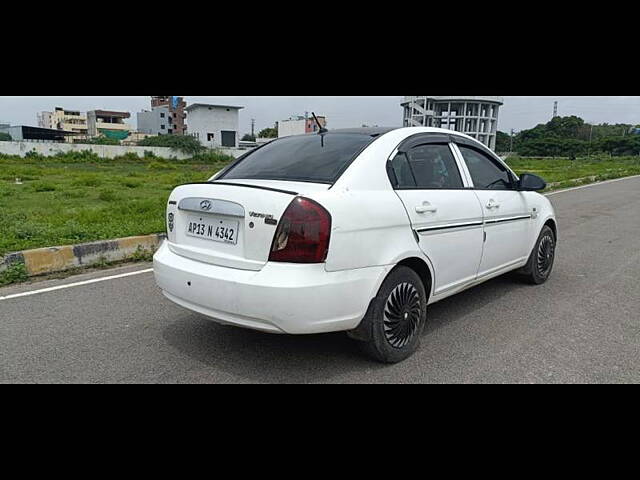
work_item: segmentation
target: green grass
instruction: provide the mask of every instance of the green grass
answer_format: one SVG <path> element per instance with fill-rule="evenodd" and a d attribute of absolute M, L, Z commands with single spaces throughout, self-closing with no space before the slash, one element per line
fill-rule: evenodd
<path fill-rule="evenodd" d="M 10 252 L 33 248 L 62 245 L 161 232 L 165 230 L 164 214 L 168 196 L 175 186 L 188 182 L 205 181 L 231 161 L 231 157 L 211 154 L 183 161 L 154 158 L 139 159 L 129 156 L 111 160 L 77 154 L 73 156 L 37 157 L 23 158 L 0 155 L 0 256 Z M 22 185 L 15 184 L 16 178 L 21 178 Z"/>
<path fill-rule="evenodd" d="M 28 278 L 26 267 L 24 263 L 13 263 L 4 270 L 0 272 L 0 286 L 4 286 L 12 284 L 26 281 Z"/>
<path fill-rule="evenodd" d="M 103 159 L 86 152 L 45 157 L 35 155 L 25 158 L 0 155 L 0 255 L 26 249 L 71 244 L 162 232 L 166 229 L 164 216 L 168 195 L 175 186 L 189 182 L 204 181 L 229 163 L 233 159 L 213 153 L 201 154 L 190 160 L 180 161 L 150 157 L 143 159 L 130 155 L 111 160 Z M 536 159 L 512 157 L 507 161 L 517 173 L 534 173 L 544 178 L 555 189 L 581 184 L 575 180 L 594 176 L 596 181 L 640 174 L 640 157 L 601 157 L 571 161 L 567 159 Z M 22 180 L 22 185 L 15 184 L 16 176 Z M 592 182 L 591 177 L 581 182 Z"/>
<path fill-rule="evenodd" d="M 619 157 L 599 156 L 587 158 L 579 158 L 573 161 L 566 158 L 546 159 L 510 157 L 506 161 L 517 174 L 526 173 L 536 174 L 546 180 L 549 185 L 548 191 L 579 185 L 640 174 L 640 157 Z"/>

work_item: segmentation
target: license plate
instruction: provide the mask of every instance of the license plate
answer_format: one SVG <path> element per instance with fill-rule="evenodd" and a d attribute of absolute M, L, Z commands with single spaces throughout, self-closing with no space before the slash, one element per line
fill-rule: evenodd
<path fill-rule="evenodd" d="M 189 217 L 186 229 L 186 234 L 193 237 L 201 238 L 218 242 L 233 244 L 237 244 L 239 225 L 239 221 L 233 221 L 223 220 L 219 218 L 211 217 Z"/>

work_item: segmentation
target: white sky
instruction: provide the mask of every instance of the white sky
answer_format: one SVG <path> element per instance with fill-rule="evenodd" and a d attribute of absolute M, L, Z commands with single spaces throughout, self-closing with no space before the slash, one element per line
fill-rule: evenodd
<path fill-rule="evenodd" d="M 185 96 L 187 103 L 217 103 L 244 106 L 240 113 L 240 134 L 250 132 L 251 118 L 256 119 L 256 131 L 272 126 L 275 121 L 313 111 L 328 118 L 329 128 L 358 127 L 364 124 L 384 126 L 400 126 L 402 121 L 401 96 L 352 96 L 348 97 L 324 96 L 294 96 L 290 97 L 260 96 L 227 97 L 223 96 Z M 506 132 L 513 128 L 517 131 L 548 121 L 552 116 L 554 100 L 559 101 L 559 115 L 577 115 L 589 122 L 640 124 L 640 96 L 590 96 L 505 96 L 499 119 L 499 129 Z M 15 125 L 37 125 L 36 113 L 45 110 L 50 111 L 57 106 L 72 110 L 86 111 L 96 109 L 122 110 L 131 112 L 132 118 L 128 121 L 136 127 L 136 112 L 150 108 L 150 98 L 143 96 L 117 97 L 113 96 L 57 97 L 53 96 L 23 97 L 0 96 L 0 123 L 6 122 Z"/>

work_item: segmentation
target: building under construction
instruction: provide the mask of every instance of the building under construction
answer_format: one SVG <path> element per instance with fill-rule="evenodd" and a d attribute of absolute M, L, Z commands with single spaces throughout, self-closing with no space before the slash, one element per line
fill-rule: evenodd
<path fill-rule="evenodd" d="M 407 127 L 414 126 L 424 126 L 448 129 L 464 133 L 478 140 L 491 149 L 495 150 L 499 107 L 503 104 L 502 97 L 492 96 L 405 96 L 402 105 L 404 109 L 403 125 Z"/>

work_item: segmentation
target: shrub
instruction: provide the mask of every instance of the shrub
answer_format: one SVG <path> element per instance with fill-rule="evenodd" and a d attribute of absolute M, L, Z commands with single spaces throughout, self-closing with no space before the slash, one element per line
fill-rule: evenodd
<path fill-rule="evenodd" d="M 14 283 L 26 281 L 28 279 L 28 275 L 25 264 L 21 262 L 17 262 L 9 265 L 4 271 L 0 272 L 0 286 L 8 285 Z"/>
<path fill-rule="evenodd" d="M 228 164 L 235 161 L 235 157 L 223 153 L 219 151 L 213 150 L 207 150 L 207 151 L 194 155 L 191 160 L 195 162 L 209 164 Z"/>
<path fill-rule="evenodd" d="M 0 133 L 0 141 L 11 141 L 12 139 L 11 135 L 7 133 L 1 132 Z"/>
<path fill-rule="evenodd" d="M 99 136 L 94 138 L 74 141 L 76 142 L 73 143 L 82 144 L 108 145 L 120 145 L 120 141 L 116 139 L 110 138 L 103 135 Z"/>
<path fill-rule="evenodd" d="M 174 170 L 178 168 L 178 166 L 169 162 L 153 161 L 153 162 L 148 163 L 147 168 L 151 170 Z"/>
<path fill-rule="evenodd" d="M 59 152 L 51 158 L 58 162 L 66 163 L 87 162 L 97 162 L 101 160 L 98 154 L 90 150 L 84 150 L 80 151 Z"/>
<path fill-rule="evenodd" d="M 113 161 L 128 161 L 137 162 L 141 160 L 139 156 L 136 153 L 132 152 L 126 152 L 125 154 L 115 157 L 114 157 Z"/>
<path fill-rule="evenodd" d="M 79 175 L 76 180 L 71 184 L 74 186 L 82 186 L 95 187 L 99 186 L 102 182 L 100 178 L 94 175 Z"/>
<path fill-rule="evenodd" d="M 161 136 L 148 137 L 138 142 L 138 146 L 168 147 L 182 152 L 188 154 L 196 154 L 205 150 L 205 149 L 195 137 L 183 135 L 159 135 Z"/>

